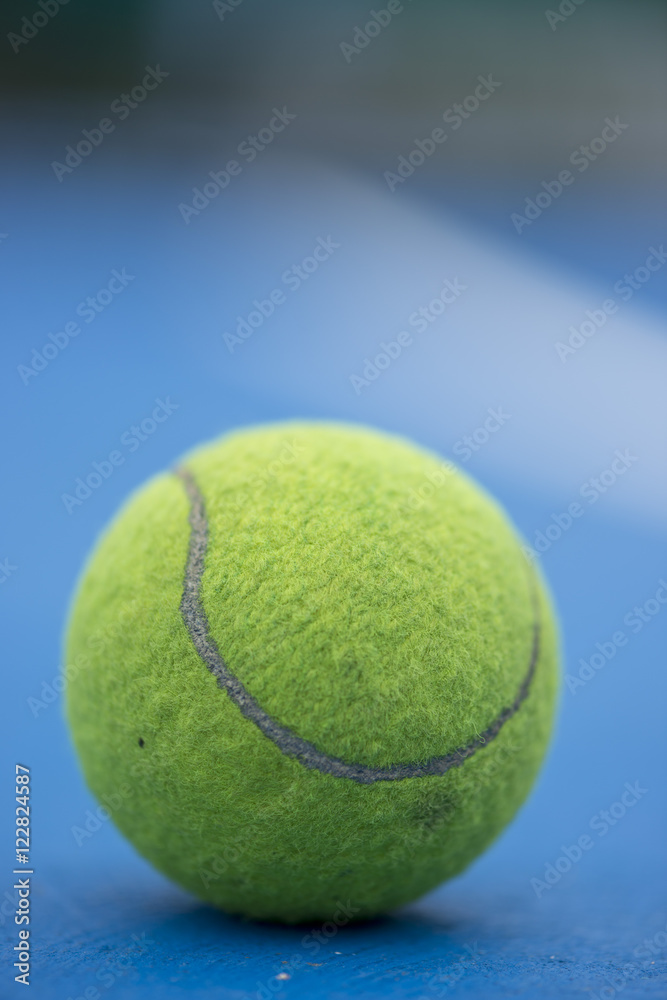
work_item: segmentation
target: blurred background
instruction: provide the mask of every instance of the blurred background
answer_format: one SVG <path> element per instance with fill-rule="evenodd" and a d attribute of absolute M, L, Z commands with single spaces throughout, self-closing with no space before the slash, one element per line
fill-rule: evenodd
<path fill-rule="evenodd" d="M 6 427 L 0 579 L 6 695 L 2 707 L 4 868 L 0 927 L 9 957 L 15 942 L 12 881 L 14 763 L 30 765 L 33 784 L 33 997 L 101 997 L 364 997 L 660 997 L 667 991 L 665 722 L 667 448 L 665 303 L 667 291 L 665 6 L 661 2 L 604 0 L 439 3 L 415 0 L 322 4 L 241 0 L 84 3 L 79 0 L 5 0 L 2 11 L 0 274 L 4 290 L 2 389 Z M 361 928 L 344 928 L 300 972 L 276 981 L 281 964 L 303 951 L 301 931 L 245 924 L 212 912 L 153 873 L 107 821 L 77 839 L 96 807 L 80 777 L 62 715 L 61 640 L 70 595 L 86 552 L 127 493 L 194 444 L 239 425 L 292 417 L 354 420 L 404 434 L 460 463 L 502 501 L 542 564 L 559 605 L 563 635 L 563 688 L 556 737 L 539 785 L 512 827 L 466 874 L 402 913 Z M 542 891 L 535 885 L 604 810 L 614 819 L 626 782 L 646 790 L 583 858 Z M 124 462 L 95 487 L 85 482 L 114 449 Z M 169 408 L 167 421 L 150 420 L 158 399 Z M 9 958 L 3 996 L 16 992 Z"/>

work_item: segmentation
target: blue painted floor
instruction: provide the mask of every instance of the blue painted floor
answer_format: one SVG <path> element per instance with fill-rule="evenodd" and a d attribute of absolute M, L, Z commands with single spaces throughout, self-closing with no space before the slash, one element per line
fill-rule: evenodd
<path fill-rule="evenodd" d="M 7 693 L 0 709 L 3 773 L 1 932 L 4 952 L 0 997 L 23 995 L 9 974 L 16 937 L 11 871 L 13 763 L 31 766 L 33 795 L 32 996 L 41 1000 L 138 1000 L 145 997 L 295 998 L 527 998 L 604 1000 L 667 997 L 666 728 L 666 609 L 654 601 L 666 573 L 664 527 L 647 515 L 631 490 L 624 504 L 598 503 L 541 557 L 559 608 L 564 636 L 564 680 L 556 738 L 535 792 L 502 838 L 464 875 L 406 910 L 365 925 L 295 929 L 252 924 L 211 911 L 155 874 L 106 821 L 78 845 L 72 828 L 83 826 L 95 805 L 82 782 L 64 723 L 58 684 L 61 635 L 72 585 L 94 537 L 129 491 L 193 444 L 238 424 L 294 416 L 332 416 L 388 424 L 350 394 L 347 366 L 339 370 L 340 397 L 318 403 L 318 388 L 331 373 L 320 361 L 341 333 L 328 319 L 331 303 L 345 297 L 345 286 L 311 285 L 298 301 L 313 321 L 276 356 L 271 389 L 252 380 L 264 349 L 258 335 L 244 363 L 223 354 L 220 335 L 254 296 L 264 294 L 286 264 L 300 259 L 313 239 L 339 224 L 348 246 L 355 241 L 349 220 L 292 218 L 282 243 L 274 238 L 281 211 L 259 211 L 249 226 L 247 207 L 213 209 L 199 230 L 183 228 L 175 209 L 194 172 L 174 178 L 147 168 L 128 180 L 92 172 L 44 195 L 28 168 L 9 177 L 17 199 L 8 221 L 3 267 L 11 290 L 8 334 L 3 346 L 2 387 L 8 411 L 2 551 L 12 568 L 0 586 Z M 488 459 L 492 444 L 468 468 L 500 498 L 528 539 L 571 497 L 571 481 L 553 487 L 551 446 L 521 482 Z M 479 394 L 475 370 L 445 370 L 430 403 L 430 422 L 416 427 L 413 408 L 425 401 L 397 369 L 394 429 L 404 426 L 423 441 L 454 441 L 461 431 L 447 423 L 447 380 L 473 398 L 480 413 L 500 401 Z M 138 277 L 27 385 L 17 371 L 47 339 L 75 316 L 77 305 L 123 266 Z M 68 513 L 61 496 L 167 394 L 178 404 L 168 423 L 134 448 L 125 437 L 124 465 L 79 507 Z M 588 420 L 562 449 L 566 456 L 599 421 L 601 388 L 592 376 Z M 425 341 L 409 363 L 429 372 L 429 347 Z M 627 633 L 627 642 L 598 661 L 617 631 Z M 359 301 L 358 310 L 372 327 L 376 303 Z M 539 396 L 540 371 L 526 368 L 525 380 Z M 529 363 L 508 342 L 511 369 Z M 310 339 L 324 344 L 325 354 L 307 354 Z M 368 349 L 350 344 L 350 366 Z M 591 301 L 595 302 L 600 274 L 593 268 Z M 531 406 L 513 420 L 530 426 Z M 386 336 L 383 326 L 369 334 L 372 344 Z M 489 323 L 496 319 L 498 302 L 489 302 Z M 552 430 L 557 441 L 560 415 L 554 410 Z M 641 401 L 639 384 L 623 391 Z M 593 450 L 587 474 L 599 471 Z M 580 838 L 592 845 L 577 857 Z M 645 466 L 658 456 L 640 452 Z M 621 252 L 608 265 L 612 277 Z"/>

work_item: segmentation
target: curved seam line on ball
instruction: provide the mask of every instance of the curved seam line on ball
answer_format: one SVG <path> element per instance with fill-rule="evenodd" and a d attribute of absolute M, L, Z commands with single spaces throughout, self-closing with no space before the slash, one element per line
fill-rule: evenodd
<path fill-rule="evenodd" d="M 306 768 L 364 784 L 440 775 L 460 765 L 497 736 L 505 724 L 517 711 L 528 695 L 536 669 L 540 651 L 540 625 L 537 595 L 531 572 L 532 600 L 535 612 L 531 658 L 528 669 L 513 703 L 502 710 L 490 726 L 468 744 L 445 755 L 432 758 L 424 762 L 377 767 L 347 762 L 320 751 L 311 743 L 277 722 L 265 712 L 237 677 L 232 674 L 220 653 L 211 632 L 201 597 L 201 585 L 204 571 L 209 532 L 204 499 L 190 471 L 180 466 L 174 472 L 184 483 L 190 506 L 188 518 L 191 530 L 180 611 L 195 649 L 207 668 L 216 678 L 218 685 L 236 705 L 244 716 L 251 722 L 286 755 L 295 759 Z"/>

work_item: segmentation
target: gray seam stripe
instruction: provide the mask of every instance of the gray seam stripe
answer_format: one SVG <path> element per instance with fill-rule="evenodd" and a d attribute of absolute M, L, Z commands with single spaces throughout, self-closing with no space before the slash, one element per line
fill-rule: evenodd
<path fill-rule="evenodd" d="M 540 625 L 536 593 L 532 592 L 535 615 L 532 651 L 528 670 L 512 705 L 503 709 L 488 728 L 468 744 L 443 756 L 432 758 L 422 763 L 400 764 L 378 767 L 349 763 L 319 751 L 314 745 L 278 723 L 266 713 L 226 665 L 211 634 L 200 593 L 208 541 L 208 525 L 203 497 L 191 473 L 181 466 L 174 473 L 183 481 L 190 502 L 189 521 L 191 531 L 180 611 L 196 651 L 217 680 L 218 686 L 225 691 L 244 716 L 256 725 L 284 754 L 297 760 L 305 767 L 337 777 L 350 779 L 361 784 L 370 784 L 380 781 L 391 781 L 445 774 L 452 767 L 457 767 L 496 737 L 506 722 L 516 713 L 528 694 L 535 672 L 540 650 Z"/>

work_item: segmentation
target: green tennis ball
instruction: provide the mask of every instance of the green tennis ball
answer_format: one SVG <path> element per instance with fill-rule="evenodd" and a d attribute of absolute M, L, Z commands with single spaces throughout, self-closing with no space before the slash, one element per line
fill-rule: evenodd
<path fill-rule="evenodd" d="M 463 870 L 509 822 L 528 793 L 546 748 L 555 701 L 557 656 L 553 616 L 542 584 L 501 509 L 466 476 L 441 459 L 400 439 L 352 426 L 294 423 L 241 431 L 201 448 L 134 494 L 104 535 L 86 567 L 72 611 L 66 656 L 68 715 L 87 781 L 118 826 L 154 866 L 203 899 L 231 912 L 291 922 L 361 918 L 401 905 Z"/>

